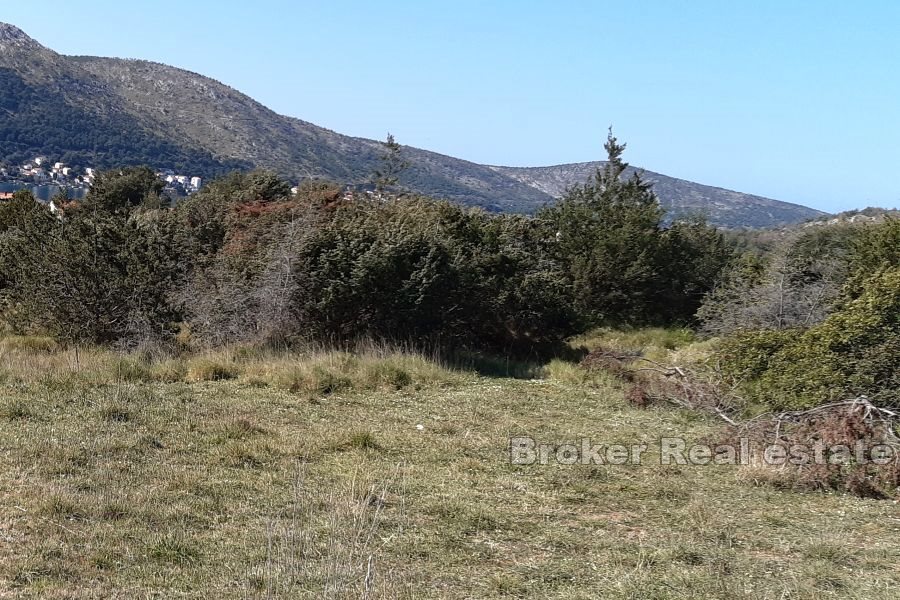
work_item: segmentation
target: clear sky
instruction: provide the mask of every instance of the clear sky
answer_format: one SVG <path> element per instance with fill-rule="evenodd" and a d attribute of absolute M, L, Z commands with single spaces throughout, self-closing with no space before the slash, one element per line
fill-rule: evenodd
<path fill-rule="evenodd" d="M 403 143 L 482 163 L 533 166 L 600 159 L 607 126 L 629 145 L 626 157 L 632 164 L 674 176 L 834 211 L 870 205 L 900 206 L 900 3 L 889 1 L 616 1 L 453 0 L 329 1 L 94 0 L 82 3 L 46 0 L 37 3 L 3 2 L 0 19 L 19 26 L 38 41 L 62 53 L 144 58 L 192 70 L 222 81 L 278 111 L 346 134 L 383 139 L 389 130 Z"/>

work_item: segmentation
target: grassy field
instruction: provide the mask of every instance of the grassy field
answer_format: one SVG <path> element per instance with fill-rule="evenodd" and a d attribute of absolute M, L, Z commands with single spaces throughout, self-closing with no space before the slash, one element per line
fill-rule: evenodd
<path fill-rule="evenodd" d="M 6 340 L 0 350 L 0 597 L 45 598 L 502 598 L 889 598 L 900 587 L 900 512 L 893 502 L 772 489 L 734 466 L 663 466 L 648 452 L 642 465 L 510 465 L 509 437 L 525 435 L 556 444 L 588 437 L 598 443 L 653 444 L 662 436 L 678 435 L 700 441 L 716 435 L 720 423 L 698 414 L 666 408 L 638 409 L 627 404 L 617 382 L 557 362 L 539 378 L 489 377 L 440 367 L 418 357 L 386 352 L 359 357 L 331 353 L 289 358 L 220 353 L 187 361 L 123 359 L 108 353 L 60 351 L 48 342 Z"/>

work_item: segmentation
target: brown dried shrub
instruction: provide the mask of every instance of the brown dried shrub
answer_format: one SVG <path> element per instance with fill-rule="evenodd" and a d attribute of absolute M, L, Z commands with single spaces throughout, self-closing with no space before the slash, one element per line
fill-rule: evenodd
<path fill-rule="evenodd" d="M 627 366 L 634 362 L 640 356 L 640 352 L 624 352 L 600 347 L 590 352 L 583 358 L 579 364 L 581 367 L 589 371 L 603 370 L 608 372 L 614 376 L 627 382 L 633 382 L 635 378 L 634 374 Z"/>
<path fill-rule="evenodd" d="M 775 487 L 807 491 L 830 490 L 845 492 L 861 497 L 886 499 L 900 497 L 900 446 L 896 437 L 892 420 L 883 418 L 883 414 L 867 403 L 850 401 L 801 413 L 787 413 L 753 421 L 739 426 L 729 427 L 721 443 L 739 446 L 742 438 L 748 439 L 751 448 L 750 465 L 745 467 L 747 478 L 755 483 L 764 482 Z M 807 460 L 788 460 L 778 465 L 769 464 L 764 459 L 765 448 L 776 444 L 790 451 L 793 446 L 808 449 L 821 448 L 825 460 L 817 460 L 815 450 Z M 871 460 L 871 450 L 878 446 L 886 446 L 892 449 L 890 462 L 879 464 Z M 841 456 L 829 451 L 840 448 Z"/>
<path fill-rule="evenodd" d="M 652 400 L 644 385 L 638 383 L 630 386 L 625 395 L 626 400 L 633 405 L 641 408 L 645 408 L 651 404 Z"/>

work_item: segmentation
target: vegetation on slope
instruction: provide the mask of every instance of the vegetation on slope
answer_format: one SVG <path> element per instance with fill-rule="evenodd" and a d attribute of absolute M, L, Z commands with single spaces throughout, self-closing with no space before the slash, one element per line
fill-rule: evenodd
<path fill-rule="evenodd" d="M 645 181 L 653 184 L 654 191 L 671 219 L 679 219 L 702 216 L 720 227 L 772 227 L 803 222 L 824 215 L 821 211 L 799 205 L 701 184 L 648 171 L 639 170 Z M 497 172 L 527 184 L 555 198 L 562 198 L 570 187 L 580 185 L 589 180 L 596 170 L 605 168 L 605 163 L 601 161 L 540 167 L 492 167 Z M 638 169 L 629 169 L 625 176 L 631 176 Z"/>
<path fill-rule="evenodd" d="M 102 115 L 71 102 L 57 86 L 30 83 L 12 69 L 0 68 L 0 110 L 5 115 L 0 121 L 0 138 L 3 142 L 4 151 L 0 160 L 13 164 L 23 164 L 38 156 L 51 156 L 74 167 L 89 167 L 105 169 L 123 165 L 151 164 L 208 177 L 216 176 L 237 168 L 247 167 L 248 163 L 236 160 L 217 160 L 208 152 L 159 135 L 149 130 L 137 119 L 121 111 L 112 110 Z"/>

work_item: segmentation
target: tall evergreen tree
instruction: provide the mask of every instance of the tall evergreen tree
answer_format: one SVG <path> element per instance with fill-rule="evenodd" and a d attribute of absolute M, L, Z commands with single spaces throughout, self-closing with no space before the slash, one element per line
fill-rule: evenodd
<path fill-rule="evenodd" d="M 605 145 L 607 160 L 587 183 L 570 188 L 557 204 L 542 211 L 539 216 L 556 239 L 557 258 L 568 267 L 568 274 L 576 310 L 586 318 L 586 326 L 613 322 L 632 323 L 646 320 L 653 305 L 657 275 L 657 256 L 663 212 L 649 183 L 636 171 L 629 177 L 624 176 L 629 165 L 622 159 L 626 144 L 620 144 L 610 130 Z"/>
<path fill-rule="evenodd" d="M 401 144 L 397 143 L 393 135 L 388 133 L 386 141 L 383 143 L 384 151 L 379 158 L 380 165 L 373 173 L 373 179 L 377 190 L 381 191 L 396 186 L 399 181 L 399 177 L 410 165 L 403 155 Z"/>

